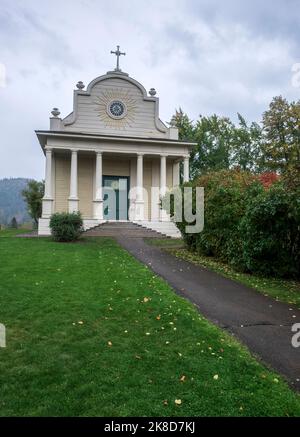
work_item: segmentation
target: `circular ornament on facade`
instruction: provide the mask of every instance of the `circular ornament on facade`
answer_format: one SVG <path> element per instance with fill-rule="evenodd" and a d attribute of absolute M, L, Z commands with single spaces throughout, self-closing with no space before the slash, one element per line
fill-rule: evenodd
<path fill-rule="evenodd" d="M 109 116 L 115 119 L 121 119 L 124 117 L 125 117 L 127 110 L 126 105 L 120 100 L 112 100 L 114 101 L 110 101 L 107 106 L 107 112 Z"/>

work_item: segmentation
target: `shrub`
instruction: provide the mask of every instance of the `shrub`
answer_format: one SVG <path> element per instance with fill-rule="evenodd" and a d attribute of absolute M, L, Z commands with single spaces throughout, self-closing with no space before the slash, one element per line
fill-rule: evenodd
<path fill-rule="evenodd" d="M 246 207 L 245 202 L 245 193 L 247 188 L 255 179 L 250 173 L 237 170 L 225 170 L 217 172 L 213 172 L 200 177 L 188 185 L 204 187 L 205 205 L 205 217 L 204 230 L 198 234 L 185 234 L 186 221 L 176 224 L 182 233 L 184 239 L 189 247 L 202 253 L 211 256 L 216 256 L 228 261 L 228 252 L 231 247 L 238 237 L 238 233 L 237 226 L 244 213 Z M 195 207 L 195 199 L 193 199 L 193 210 Z"/>
<path fill-rule="evenodd" d="M 55 241 L 64 242 L 74 241 L 78 239 L 83 231 L 83 223 L 81 215 L 78 211 L 78 213 L 56 213 L 51 216 L 50 223 L 50 227 L 52 235 Z"/>
<path fill-rule="evenodd" d="M 276 183 L 268 190 L 260 189 L 256 196 L 249 198 L 248 206 L 239 226 L 239 230 L 242 240 L 242 250 L 241 267 L 245 270 L 266 275 L 285 277 L 300 277 L 300 190 L 288 190 L 284 183 Z"/>
<path fill-rule="evenodd" d="M 240 170 L 225 170 L 207 174 L 190 183 L 189 186 L 203 186 L 205 190 L 204 230 L 197 234 L 186 234 L 185 229 L 187 222 L 177 223 L 185 241 L 189 248 L 205 255 L 218 257 L 241 270 L 260 274 L 284 277 L 300 277 L 300 174 L 294 171 L 278 180 L 274 177 L 265 179 Z M 195 199 L 193 199 L 193 208 L 195 208 Z"/>

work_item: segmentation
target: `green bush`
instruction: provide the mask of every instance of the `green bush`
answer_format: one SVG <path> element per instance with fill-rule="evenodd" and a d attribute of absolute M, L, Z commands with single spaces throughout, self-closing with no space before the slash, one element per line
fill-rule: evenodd
<path fill-rule="evenodd" d="M 50 227 L 52 235 L 55 241 L 64 242 L 68 242 L 77 240 L 80 236 L 83 231 L 83 223 L 81 215 L 78 211 L 78 213 L 56 213 L 51 216 L 50 223 Z"/>
<path fill-rule="evenodd" d="M 242 240 L 242 257 L 239 263 L 243 269 L 252 272 L 275 276 L 286 277 L 300 277 L 300 190 L 288 190 L 286 184 L 280 182 L 275 184 L 268 190 L 260 189 L 254 197 L 250 198 L 247 207 L 245 214 L 240 223 L 239 230 Z"/>
<path fill-rule="evenodd" d="M 198 234 L 186 234 L 185 229 L 187 222 L 176 223 L 182 234 L 184 239 L 189 247 L 202 253 L 209 256 L 216 256 L 228 261 L 228 251 L 232 249 L 233 242 L 238 241 L 238 231 L 237 227 L 244 213 L 246 207 L 245 200 L 245 194 L 248 186 L 253 183 L 254 178 L 250 173 L 237 170 L 225 170 L 217 172 L 213 172 L 205 175 L 186 185 L 194 187 L 204 187 L 205 203 L 205 219 L 204 230 Z M 195 210 L 195 200 L 193 197 L 193 210 Z"/>
<path fill-rule="evenodd" d="M 197 234 L 189 234 L 185 233 L 186 222 L 177 223 L 185 241 L 189 248 L 205 255 L 217 257 L 243 271 L 282 277 L 300 277 L 300 186 L 294 172 L 291 177 L 286 177 L 274 183 L 269 187 L 264 186 L 257 176 L 238 170 L 225 170 L 207 174 L 188 184 L 193 187 L 200 186 L 204 187 L 205 193 L 205 211 L 204 230 Z M 193 199 L 193 210 L 195 207 L 195 199 Z"/>

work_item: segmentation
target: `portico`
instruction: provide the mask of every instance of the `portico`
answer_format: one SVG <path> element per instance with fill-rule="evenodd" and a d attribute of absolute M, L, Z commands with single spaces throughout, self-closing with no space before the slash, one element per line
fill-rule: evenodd
<path fill-rule="evenodd" d="M 46 158 L 45 175 L 45 190 L 42 215 L 39 225 L 39 234 L 49 234 L 49 220 L 52 213 L 81 211 L 86 230 L 107 220 L 122 220 L 158 222 L 171 220 L 161 206 L 161 199 L 167 191 L 180 184 L 180 162 L 183 169 L 183 181 L 189 181 L 189 155 L 192 144 L 178 140 L 178 130 L 174 127 L 166 127 L 158 117 L 158 101 L 155 90 L 151 89 L 148 96 L 146 91 L 140 84 L 118 69 L 101 76 L 90 83 L 86 91 L 82 90 L 84 86 L 80 81 L 74 94 L 74 111 L 64 119 L 59 118 L 60 112 L 55 108 L 50 119 L 50 131 L 35 131 Z"/>

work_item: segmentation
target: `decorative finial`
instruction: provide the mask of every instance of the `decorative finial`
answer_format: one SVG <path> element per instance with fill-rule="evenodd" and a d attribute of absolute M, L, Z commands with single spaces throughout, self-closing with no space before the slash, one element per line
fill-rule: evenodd
<path fill-rule="evenodd" d="M 149 90 L 149 94 L 153 97 L 155 96 L 157 92 L 156 91 L 154 88 L 152 88 Z"/>
<path fill-rule="evenodd" d="M 84 83 L 81 81 L 79 81 L 76 85 L 76 87 L 80 90 L 84 89 L 85 87 Z"/>
<path fill-rule="evenodd" d="M 51 113 L 53 116 L 54 117 L 58 117 L 60 114 L 60 112 L 58 108 L 53 108 L 53 111 L 52 109 Z"/>
<path fill-rule="evenodd" d="M 122 71 L 119 66 L 119 57 L 122 55 L 124 55 L 125 57 L 126 53 L 124 52 L 120 52 L 120 47 L 121 46 L 117 45 L 117 49 L 116 51 L 112 51 L 109 53 L 114 54 L 117 56 L 117 62 L 116 66 L 115 71 L 120 72 Z"/>

